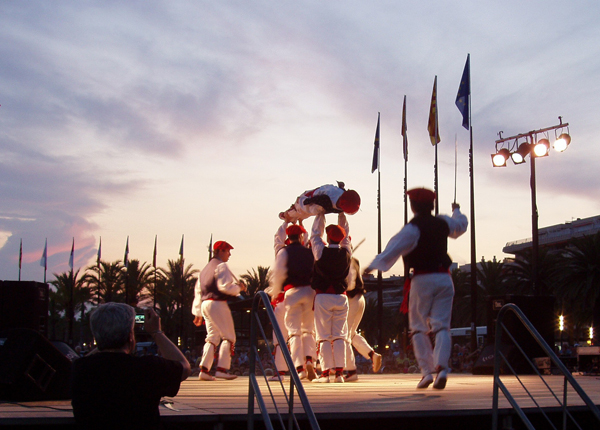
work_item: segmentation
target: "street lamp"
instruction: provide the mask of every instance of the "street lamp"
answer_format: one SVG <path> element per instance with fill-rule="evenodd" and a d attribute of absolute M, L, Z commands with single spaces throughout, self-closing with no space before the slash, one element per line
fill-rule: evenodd
<path fill-rule="evenodd" d="M 559 116 L 559 124 L 554 126 L 528 132 L 505 138 L 502 138 L 502 131 L 498 133 L 500 139 L 496 140 L 495 145 L 496 152 L 492 155 L 492 163 L 494 167 L 506 167 L 507 160 L 512 159 L 514 164 L 521 164 L 525 163 L 525 157 L 529 154 L 531 170 L 530 181 L 532 208 L 532 285 L 534 294 L 539 294 L 537 282 L 538 274 L 537 270 L 539 249 L 538 228 L 538 215 L 536 197 L 535 159 L 549 155 L 550 144 L 548 132 L 554 131 L 555 139 L 553 146 L 555 150 L 562 152 L 566 150 L 571 141 L 569 133 L 569 123 L 562 123 L 562 117 Z M 538 135 L 542 136 L 538 140 Z"/>

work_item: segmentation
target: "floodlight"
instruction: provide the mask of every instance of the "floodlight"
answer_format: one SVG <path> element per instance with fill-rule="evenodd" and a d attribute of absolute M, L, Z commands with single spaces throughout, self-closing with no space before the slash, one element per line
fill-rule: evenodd
<path fill-rule="evenodd" d="M 526 142 L 522 142 L 519 146 L 516 152 L 512 153 L 511 156 L 512 160 L 514 164 L 521 164 L 525 162 L 525 157 L 530 153 L 531 147 L 530 149 L 530 144 Z"/>
<path fill-rule="evenodd" d="M 510 154 L 509 150 L 505 148 L 501 148 L 496 154 L 492 154 L 492 162 L 494 167 L 505 167 L 506 165 L 506 161 L 510 158 Z"/>
<path fill-rule="evenodd" d="M 569 145 L 571 141 L 570 135 L 566 133 L 562 133 L 554 143 L 553 146 L 554 149 L 560 152 L 564 152 L 567 148 Z"/>
<path fill-rule="evenodd" d="M 534 145 L 533 152 L 534 153 L 536 157 L 543 157 L 548 155 L 548 153 L 550 146 L 549 140 L 547 138 L 543 138 L 539 140 L 538 140 L 536 144 Z"/>

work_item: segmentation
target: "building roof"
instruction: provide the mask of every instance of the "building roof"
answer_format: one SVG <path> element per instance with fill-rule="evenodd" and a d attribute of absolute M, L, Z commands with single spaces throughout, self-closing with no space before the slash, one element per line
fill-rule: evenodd
<path fill-rule="evenodd" d="M 573 221 L 542 228 L 538 229 L 539 241 L 539 245 L 549 247 L 559 247 L 565 245 L 573 238 L 596 234 L 600 231 L 600 215 L 582 219 L 579 218 Z M 518 254 L 523 251 L 532 247 L 532 239 L 528 238 L 507 243 L 503 249 L 503 252 L 509 254 Z"/>

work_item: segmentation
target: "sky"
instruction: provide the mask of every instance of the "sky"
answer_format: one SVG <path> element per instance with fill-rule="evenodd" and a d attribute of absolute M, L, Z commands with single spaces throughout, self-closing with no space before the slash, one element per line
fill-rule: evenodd
<path fill-rule="evenodd" d="M 303 191 L 342 181 L 361 195 L 361 210 L 348 218 L 353 242 L 365 241 L 355 252 L 364 267 L 377 253 L 377 204 L 378 172 L 370 173 L 378 112 L 381 116 L 381 210 L 383 246 L 402 227 L 404 174 L 401 128 L 403 96 L 407 97 L 408 187 L 433 187 L 434 150 L 426 130 L 433 83 L 437 75 L 440 138 L 438 149 L 440 213 L 450 213 L 455 191 L 463 212 L 470 216 L 468 147 L 470 136 L 454 103 L 467 57 L 470 53 L 474 163 L 476 259 L 507 258 L 502 249 L 507 242 L 531 237 L 532 213 L 529 164 L 492 168 L 491 159 L 500 130 L 505 137 L 557 125 L 561 116 L 573 140 L 567 151 L 536 160 L 536 186 L 540 228 L 600 214 L 597 129 L 600 112 L 600 3 L 594 0 L 470 1 L 279 1 L 38 1 L 0 1 L 0 280 L 16 280 L 19 275 L 19 246 L 23 244 L 21 280 L 43 281 L 44 271 L 39 262 L 48 239 L 48 279 L 69 269 L 70 246 L 75 243 L 74 266 L 83 270 L 95 262 L 100 240 L 103 261 L 122 260 L 129 237 L 129 258 L 151 263 L 156 238 L 158 267 L 178 258 L 183 237 L 185 262 L 200 270 L 207 262 L 209 240 L 226 240 L 234 246 L 229 264 L 236 275 L 273 263 L 273 235 L 281 223 L 278 217 Z M 470 233 L 449 242 L 450 257 L 460 265 L 470 263 Z M 403 273 L 400 261 L 385 276 Z"/>

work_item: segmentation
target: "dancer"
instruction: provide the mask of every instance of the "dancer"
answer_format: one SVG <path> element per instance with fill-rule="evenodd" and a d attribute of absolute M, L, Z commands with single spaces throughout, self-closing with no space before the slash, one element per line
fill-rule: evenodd
<path fill-rule="evenodd" d="M 315 189 L 306 191 L 298 197 L 288 210 L 279 214 L 280 219 L 293 223 L 321 213 L 339 213 L 343 212 L 351 215 L 356 213 L 360 207 L 360 197 L 356 191 L 352 190 L 345 190 L 345 186 L 343 182 L 338 181 L 338 185 L 324 185 Z"/>
<path fill-rule="evenodd" d="M 322 358 L 322 375 L 312 382 L 329 383 L 330 371 L 335 370 L 334 382 L 344 383 L 343 372 L 345 364 L 346 342 L 348 334 L 347 318 L 348 314 L 348 301 L 346 296 L 347 278 L 349 273 L 351 254 L 350 240 L 347 234 L 349 229 L 345 214 L 341 213 L 338 216 L 338 225 L 327 225 L 326 232 L 329 245 L 325 246 L 322 237 L 325 224 L 325 214 L 317 214 L 313 224 L 310 241 L 315 260 L 315 267 L 313 275 L 312 287 L 317 291 L 314 303 L 315 324 L 317 340 Z"/>
<path fill-rule="evenodd" d="M 207 333 L 200 366 L 201 370 L 199 376 L 199 380 L 212 381 L 216 378 L 225 379 L 234 379 L 238 376 L 227 373 L 230 367 L 236 339 L 235 329 L 230 309 L 227 303 L 227 299 L 247 290 L 245 283 L 237 280 L 226 264 L 230 257 L 233 247 L 225 241 L 217 241 L 214 245 L 214 256 L 201 272 L 200 277 L 200 292 L 196 291 L 195 303 L 199 302 L 198 293 L 201 297 L 201 314 L 197 310 L 197 306 L 192 306 L 195 317 L 194 324 L 199 326 L 204 318 L 206 325 Z M 211 376 L 209 372 L 212 366 L 215 352 L 219 343 L 221 343 L 215 377 Z"/>
<path fill-rule="evenodd" d="M 288 222 L 284 222 L 275 235 L 275 249 L 279 248 L 273 270 L 273 294 L 276 295 L 283 291 L 285 295 L 285 325 L 288 335 L 288 343 L 291 355 L 300 378 L 312 380 L 316 378 L 313 361 L 316 354 L 316 345 L 314 329 L 314 319 L 313 304 L 315 293 L 310 287 L 314 261 L 313 253 L 304 246 L 303 239 L 306 235 L 306 231 L 301 224 L 287 226 Z M 282 248 L 280 247 L 286 234 L 290 244 Z"/>
<path fill-rule="evenodd" d="M 346 382 L 357 381 L 358 377 L 353 349 L 353 347 L 364 357 L 372 361 L 373 372 L 376 373 L 380 370 L 382 362 L 382 356 L 374 351 L 365 338 L 356 332 L 365 311 L 364 284 L 360 268 L 360 262 L 352 256 L 350 268 L 347 294 L 349 306 L 348 317 L 348 336 L 346 352 L 346 365 L 345 369 L 347 373 L 344 379 Z"/>
<path fill-rule="evenodd" d="M 457 238 L 466 231 L 468 223 L 467 217 L 460 212 L 460 206 L 454 202 L 452 206 L 453 212 L 451 217 L 442 215 L 434 217 L 432 213 L 436 196 L 433 191 L 423 188 L 418 188 L 407 191 L 414 216 L 388 243 L 385 250 L 374 259 L 365 270 L 365 275 L 375 269 L 386 271 L 390 269 L 400 256 L 404 256 L 404 263 L 414 271 L 410 286 L 404 286 L 410 288 L 409 313 L 409 323 L 412 334 L 412 341 L 416 357 L 423 376 L 416 388 L 426 388 L 434 381 L 433 388 L 442 389 L 446 387 L 449 360 L 451 351 L 450 325 L 454 288 L 449 270 L 451 260 L 447 253 L 447 237 Z M 429 333 L 435 334 L 435 347 L 433 351 L 429 337 Z M 433 380 L 433 373 L 437 373 L 437 378 Z"/>

